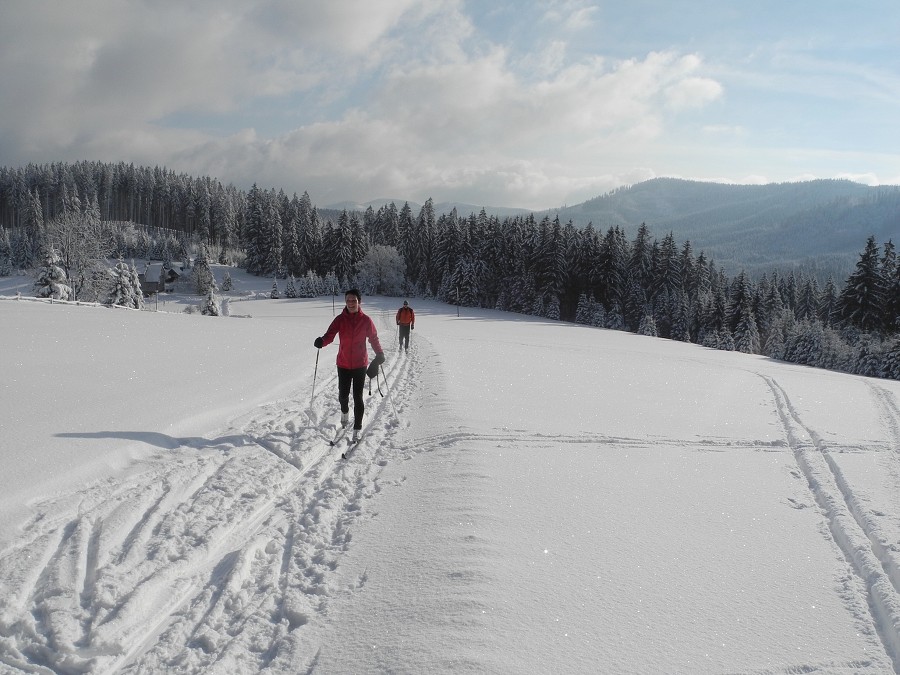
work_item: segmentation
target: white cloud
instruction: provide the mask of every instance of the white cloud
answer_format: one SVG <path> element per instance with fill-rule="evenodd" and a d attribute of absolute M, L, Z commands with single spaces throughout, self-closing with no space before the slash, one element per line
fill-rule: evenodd
<path fill-rule="evenodd" d="M 721 97 L 723 90 L 722 85 L 716 81 L 709 78 L 699 77 L 687 77 L 667 88 L 665 92 L 667 105 L 676 110 L 682 110 L 702 107 Z"/>
<path fill-rule="evenodd" d="M 876 174 L 870 172 L 864 173 L 858 173 L 842 172 L 834 176 L 836 179 L 844 179 L 871 186 L 876 186 L 882 184 L 879 180 Z"/>
<path fill-rule="evenodd" d="M 566 29 L 572 31 L 583 30 L 592 26 L 594 22 L 594 15 L 598 12 L 598 8 L 591 3 L 584 0 L 546 0 L 544 12 L 542 17 L 545 22 L 562 25 Z"/>
<path fill-rule="evenodd" d="M 329 0 L 325 2 L 298 2 L 294 0 L 266 0 L 252 4 L 248 15 L 260 28 L 283 44 L 296 43 L 328 52 L 365 53 L 408 11 L 423 3 L 418 0 L 381 0 L 374 2 L 367 0 Z"/>
<path fill-rule="evenodd" d="M 6 4 L 0 31 L 0 154 L 8 164 L 89 159 L 155 164 L 246 185 L 252 182 L 318 194 L 330 201 L 401 196 L 514 204 L 538 208 L 617 187 L 609 181 L 636 182 L 634 177 L 675 174 L 741 176 L 818 174 L 856 176 L 868 182 L 896 173 L 896 158 L 879 149 L 890 145 L 891 126 L 870 125 L 882 134 L 852 156 L 849 122 L 815 148 L 789 136 L 810 127 L 784 115 L 757 124 L 756 92 L 777 93 L 776 102 L 796 96 L 790 84 L 798 71 L 812 74 L 807 91 L 829 76 L 824 60 L 795 60 L 758 58 L 738 68 L 687 49 L 631 52 L 631 58 L 614 59 L 587 41 L 585 28 L 597 20 L 597 5 L 582 0 L 540 1 L 505 5 L 481 23 L 463 0 L 334 0 L 327 2 L 199 0 L 195 2 L 82 0 L 77 3 L 36 0 Z M 895 100 L 896 79 L 879 70 L 865 81 L 854 77 L 858 64 L 837 69 L 839 81 L 855 79 L 871 93 L 868 104 Z M 500 34 L 486 31 L 504 18 Z M 838 100 L 835 86 L 820 89 Z M 838 138 L 844 151 L 829 150 Z M 822 125 L 822 136 L 838 127 Z"/>
<path fill-rule="evenodd" d="M 528 85 L 510 71 L 505 50 L 497 49 L 478 59 L 434 65 L 420 64 L 394 70 L 369 106 L 351 111 L 339 120 L 308 125 L 275 140 L 248 139 L 253 148 L 240 147 L 233 153 L 222 143 L 207 144 L 195 157 L 213 155 L 204 160 L 209 166 L 221 163 L 214 159 L 215 153 L 228 153 L 230 165 L 244 175 L 261 177 L 274 170 L 301 175 L 306 184 L 297 188 L 330 195 L 341 187 L 345 193 L 331 197 L 366 199 L 415 192 L 414 198 L 450 198 L 451 194 L 467 194 L 466 199 L 490 203 L 502 201 L 539 209 L 571 195 L 591 196 L 589 190 L 614 188 L 607 176 L 622 176 L 633 170 L 626 161 L 605 162 L 620 169 L 596 175 L 599 158 L 607 159 L 661 134 L 666 124 L 660 113 L 669 88 L 689 71 L 683 59 L 673 55 L 651 55 L 647 59 L 609 65 L 599 59 L 567 67 L 553 77 Z"/>

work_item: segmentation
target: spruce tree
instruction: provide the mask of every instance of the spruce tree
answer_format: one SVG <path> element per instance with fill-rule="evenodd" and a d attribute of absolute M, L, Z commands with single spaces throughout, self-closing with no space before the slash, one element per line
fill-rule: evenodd
<path fill-rule="evenodd" d="M 140 309 L 143 305 L 143 298 L 139 281 L 135 271 L 120 259 L 111 271 L 112 281 L 104 304 L 111 306 L 120 306 L 129 308 Z M 137 286 L 134 285 L 137 280 Z"/>
<path fill-rule="evenodd" d="M 734 333 L 735 343 L 735 347 L 738 351 L 749 354 L 756 354 L 760 352 L 760 338 L 755 318 L 752 310 L 750 306 L 751 300 L 749 296 L 745 296 L 743 301 L 744 305 L 741 310 L 739 319 Z"/>
<path fill-rule="evenodd" d="M 838 292 L 835 285 L 833 277 L 829 276 L 827 280 L 819 301 L 818 316 L 825 326 L 831 326 L 838 315 Z"/>
<path fill-rule="evenodd" d="M 900 331 L 900 268 L 892 239 L 884 244 L 884 252 L 881 262 L 881 274 L 884 287 L 884 309 L 882 317 L 882 325 L 885 330 L 891 332 Z"/>
<path fill-rule="evenodd" d="M 638 334 L 648 336 L 657 337 L 658 335 L 656 322 L 651 313 L 647 312 L 642 316 L 638 330 Z"/>
<path fill-rule="evenodd" d="M 208 290 L 201 307 L 201 314 L 209 316 L 221 316 L 221 306 L 219 298 L 216 292 L 216 287 L 214 283 Z"/>
<path fill-rule="evenodd" d="M 11 274 L 12 270 L 12 250 L 8 231 L 4 228 L 0 228 L 0 276 L 7 276 Z"/>
<path fill-rule="evenodd" d="M 133 260 L 129 269 L 133 291 L 133 307 L 136 309 L 143 309 L 144 305 L 144 296 L 139 274 Z"/>
<path fill-rule="evenodd" d="M 205 243 L 200 243 L 199 251 L 194 264 L 193 273 L 197 294 L 204 298 L 208 294 L 210 287 L 215 286 L 215 282 L 213 274 L 210 267 L 209 256 L 209 251 Z"/>
<path fill-rule="evenodd" d="M 36 297 L 64 300 L 72 299 L 72 289 L 68 284 L 67 276 L 61 264 L 60 256 L 52 247 L 46 254 L 43 265 L 39 268 L 34 286 Z"/>
<path fill-rule="evenodd" d="M 864 331 L 878 330 L 883 327 L 885 292 L 885 286 L 879 263 L 879 249 L 874 236 L 870 236 L 856 266 L 856 271 L 852 273 L 839 297 L 838 305 L 841 318 L 849 325 L 857 327 Z"/>
<path fill-rule="evenodd" d="M 583 291 L 579 297 L 578 305 L 575 318 L 576 323 L 587 325 L 591 323 L 592 314 L 593 296 L 589 299 Z"/>
<path fill-rule="evenodd" d="M 285 293 L 285 298 L 293 299 L 297 297 L 297 292 L 293 275 L 291 275 L 287 282 Z"/>

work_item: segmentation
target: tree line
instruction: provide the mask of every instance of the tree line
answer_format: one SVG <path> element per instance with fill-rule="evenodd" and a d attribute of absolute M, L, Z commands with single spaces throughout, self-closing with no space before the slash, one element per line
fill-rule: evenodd
<path fill-rule="evenodd" d="M 247 193 L 208 178 L 193 178 L 162 169 L 84 162 L 0 170 L 0 271 L 33 267 L 50 240 L 58 251 L 63 239 L 83 230 L 100 243 L 77 257 L 187 258 L 202 245 L 222 262 L 242 265 L 253 274 L 285 279 L 329 276 L 341 285 L 363 282 L 373 285 L 373 267 L 388 265 L 401 271 L 402 288 L 386 289 L 466 306 L 492 308 L 640 333 L 867 375 L 900 379 L 900 272 L 893 243 L 867 239 L 854 272 L 840 285 L 831 278 L 821 286 L 814 278 L 794 271 L 774 272 L 753 280 L 743 272 L 731 278 L 701 251 L 695 254 L 690 242 L 677 243 L 671 233 L 657 239 L 643 223 L 631 239 L 619 225 L 598 231 L 591 223 L 581 229 L 555 218 L 530 215 L 499 218 L 485 212 L 436 214 L 430 198 L 415 214 L 408 203 L 351 211 L 330 212 L 316 208 L 307 194 L 287 196 L 284 191 L 253 186 Z M 84 287 L 90 275 L 75 263 L 71 268 Z"/>

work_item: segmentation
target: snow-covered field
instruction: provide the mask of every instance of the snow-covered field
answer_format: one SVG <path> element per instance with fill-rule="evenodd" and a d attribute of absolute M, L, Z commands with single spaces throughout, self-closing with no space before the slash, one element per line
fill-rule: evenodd
<path fill-rule="evenodd" d="M 242 299 L 241 292 L 271 289 L 271 282 L 237 275 L 230 318 L 182 314 L 184 299 L 169 299 L 158 313 L 0 299 L 0 673 L 182 673 L 891 673 L 900 671 L 900 382 L 865 379 L 652 338 L 513 315 L 410 299 L 418 315 L 409 353 L 398 352 L 393 316 L 402 298 L 363 297 L 363 309 L 375 319 L 387 353 L 385 395 L 367 395 L 366 437 L 346 462 L 328 442 L 337 420 L 335 344 L 317 353 L 312 344 L 332 319 L 332 300 Z M 27 292 L 30 280 L 0 278 L 0 295 Z"/>

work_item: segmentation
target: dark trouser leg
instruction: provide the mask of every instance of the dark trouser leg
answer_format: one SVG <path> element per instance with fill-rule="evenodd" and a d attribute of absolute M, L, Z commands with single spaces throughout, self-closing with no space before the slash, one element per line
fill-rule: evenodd
<path fill-rule="evenodd" d="M 400 325 L 399 332 L 400 345 L 402 349 L 405 342 L 405 346 L 408 350 L 409 343 L 410 333 L 410 325 Z"/>
<path fill-rule="evenodd" d="M 349 396 L 351 387 L 353 370 L 337 367 L 338 374 L 339 402 L 342 413 L 349 413 Z"/>
<path fill-rule="evenodd" d="M 366 368 L 352 369 L 338 368 L 339 401 L 342 413 L 347 413 L 349 410 L 349 399 L 351 388 L 352 388 L 354 403 L 354 429 L 361 429 L 365 409 L 363 396 L 366 373 Z"/>
<path fill-rule="evenodd" d="M 351 370 L 352 378 L 354 402 L 354 429 L 358 430 L 362 428 L 362 424 L 364 412 L 364 402 L 363 395 L 366 372 L 366 368 L 362 368 Z"/>

